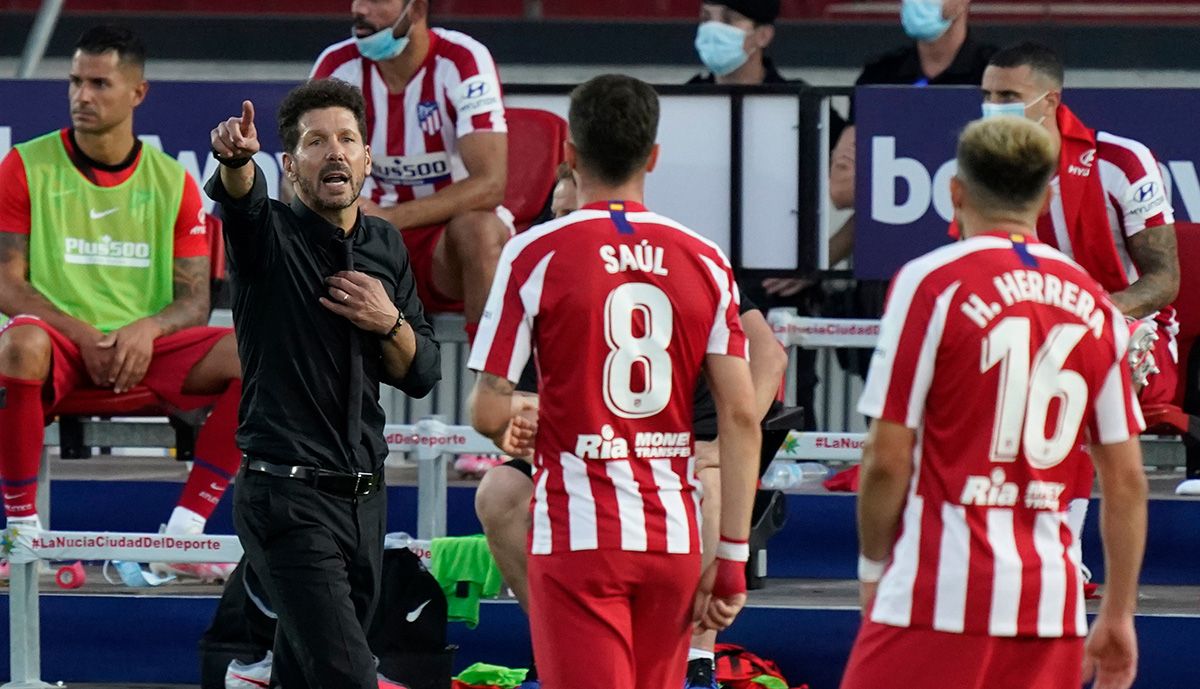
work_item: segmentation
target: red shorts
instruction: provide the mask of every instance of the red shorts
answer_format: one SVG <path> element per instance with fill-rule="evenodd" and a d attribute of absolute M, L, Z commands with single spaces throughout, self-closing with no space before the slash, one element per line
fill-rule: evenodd
<path fill-rule="evenodd" d="M 404 229 L 401 234 L 408 252 L 418 295 L 424 308 L 427 313 L 462 312 L 464 308 L 463 302 L 446 296 L 435 286 L 433 277 L 434 269 L 434 251 L 438 242 L 445 232 L 445 225 L 431 227 Z"/>
<path fill-rule="evenodd" d="M 672 689 L 683 686 L 691 631 L 691 611 L 700 573 L 700 556 L 603 550 L 529 556 L 528 563 L 531 630 L 538 673 L 543 689 Z"/>
<path fill-rule="evenodd" d="M 451 298 L 438 290 L 434 282 L 434 253 L 438 242 L 444 234 L 446 225 L 402 229 L 401 234 L 410 258 L 418 295 L 427 313 L 462 313 L 465 306 L 461 300 Z M 512 214 L 506 207 L 498 206 L 495 211 L 496 215 L 509 230 L 510 236 L 515 233 Z"/>
<path fill-rule="evenodd" d="M 152 360 L 141 384 L 151 390 L 165 403 L 181 410 L 187 410 L 213 405 L 218 395 L 189 395 L 182 392 L 184 382 L 189 372 L 223 337 L 232 334 L 232 328 L 192 327 L 157 339 L 154 343 Z M 48 416 L 53 414 L 55 405 L 72 391 L 79 388 L 93 387 L 78 346 L 64 335 L 39 318 L 28 316 L 17 316 L 5 326 L 32 325 L 41 328 L 49 335 L 52 343 L 52 378 L 47 388 L 46 411 Z"/>
<path fill-rule="evenodd" d="M 930 689 L 1078 689 L 1082 683 L 1083 638 L 1075 637 L 1045 639 L 1028 637 L 1007 638 L 949 633 L 930 630 L 902 628 L 867 621 L 863 623 L 851 653 L 840 689 L 884 689 L 907 687 Z"/>

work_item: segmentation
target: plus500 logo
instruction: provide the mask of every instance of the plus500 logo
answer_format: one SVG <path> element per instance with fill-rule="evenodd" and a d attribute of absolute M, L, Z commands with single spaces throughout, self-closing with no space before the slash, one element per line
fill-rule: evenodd
<path fill-rule="evenodd" d="M 897 154 L 897 138 L 892 136 L 873 136 L 871 142 L 871 177 L 870 218 L 876 222 L 892 225 L 908 225 L 921 219 L 930 211 L 930 205 L 942 220 L 948 222 L 954 217 L 949 190 L 949 181 L 958 168 L 953 157 L 931 171 L 921 160 Z M 1169 200 L 1177 192 L 1174 209 L 1178 218 L 1186 210 L 1186 218 L 1200 218 L 1200 184 L 1194 162 L 1189 160 L 1175 160 L 1159 166 L 1165 182 Z M 1098 168 L 1093 168 L 1093 174 L 1099 174 Z"/>

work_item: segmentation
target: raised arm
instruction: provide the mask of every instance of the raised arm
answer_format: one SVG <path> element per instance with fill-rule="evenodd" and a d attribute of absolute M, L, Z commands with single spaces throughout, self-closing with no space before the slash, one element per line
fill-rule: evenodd
<path fill-rule="evenodd" d="M 222 164 L 219 171 L 220 179 L 228 196 L 233 199 L 240 199 L 250 192 L 254 184 L 255 175 L 254 166 L 247 164 L 250 160 L 261 148 L 254 123 L 254 107 L 250 100 L 243 101 L 241 117 L 231 117 L 212 130 L 210 137 L 212 149 Z"/>

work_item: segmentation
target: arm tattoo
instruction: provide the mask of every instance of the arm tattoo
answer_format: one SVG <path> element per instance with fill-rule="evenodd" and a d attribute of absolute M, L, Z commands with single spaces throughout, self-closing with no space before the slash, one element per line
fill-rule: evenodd
<path fill-rule="evenodd" d="M 37 316 L 51 323 L 55 328 L 66 332 L 74 320 L 61 311 L 29 282 L 28 235 L 9 232 L 0 232 L 0 312 L 10 316 L 23 313 Z"/>
<path fill-rule="evenodd" d="M 1141 317 L 1148 315 L 1170 304 L 1176 296 L 1179 288 L 1179 269 L 1174 225 L 1164 225 L 1144 229 L 1127 240 L 1128 251 L 1139 273 L 1139 279 L 1127 289 L 1113 295 L 1115 304 L 1128 316 Z"/>
<path fill-rule="evenodd" d="M 164 334 L 172 333 L 184 328 L 203 325 L 207 322 L 210 296 L 209 283 L 209 258 L 205 256 L 175 259 L 173 276 L 174 292 L 174 301 L 155 316 L 165 330 Z"/>
<path fill-rule="evenodd" d="M 11 232 L 0 232 L 0 265 L 5 273 L 20 267 L 22 274 L 27 278 L 28 270 L 28 235 Z"/>
<path fill-rule="evenodd" d="M 515 389 L 515 385 L 508 380 L 490 373 L 480 372 L 480 382 L 490 391 L 502 395 L 511 395 Z"/>

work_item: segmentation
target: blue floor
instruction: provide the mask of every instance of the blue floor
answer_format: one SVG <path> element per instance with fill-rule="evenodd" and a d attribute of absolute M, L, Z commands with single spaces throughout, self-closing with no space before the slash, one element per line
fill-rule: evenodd
<path fill-rule="evenodd" d="M 135 682 L 198 682 L 196 643 L 210 620 L 216 598 L 145 598 L 47 595 L 42 598 L 43 678 L 50 681 Z M 858 612 L 847 610 L 750 608 L 722 639 L 745 645 L 761 655 L 776 660 L 794 687 L 806 682 L 814 689 L 835 689 L 858 624 Z M 789 496 L 789 523 L 771 543 L 769 554 L 770 575 L 783 577 L 852 578 L 856 553 L 852 496 Z M 53 524 L 58 530 L 154 531 L 173 506 L 179 485 L 164 483 L 62 481 L 54 484 Z M 1162 584 L 1200 584 L 1200 504 L 1180 501 L 1155 501 L 1151 507 L 1151 535 L 1144 581 Z M 1142 658 L 1138 689 L 1194 689 L 1200 686 L 1200 677 L 1191 668 L 1195 639 L 1200 638 L 1200 617 L 1141 617 L 1138 621 Z M 451 627 L 452 642 L 460 645 L 459 666 L 478 661 L 520 666 L 528 660 L 527 626 L 521 611 L 511 603 L 485 604 L 479 627 L 472 631 L 458 624 Z M 473 512 L 473 490 L 452 487 L 449 496 L 449 528 L 452 534 L 478 533 L 479 526 Z M 390 488 L 389 529 L 415 531 L 415 488 Z M 1096 572 L 1102 572 L 1096 515 L 1092 514 L 1085 540 L 1085 558 Z M 232 532 L 228 497 L 210 523 L 210 532 Z M 7 676 L 9 658 L 0 655 L 0 677 Z M 7 647 L 8 627 L 0 626 L 0 644 Z M 0 604 L 7 610 L 7 597 L 1 597 Z"/>

